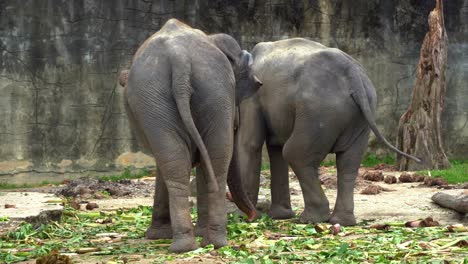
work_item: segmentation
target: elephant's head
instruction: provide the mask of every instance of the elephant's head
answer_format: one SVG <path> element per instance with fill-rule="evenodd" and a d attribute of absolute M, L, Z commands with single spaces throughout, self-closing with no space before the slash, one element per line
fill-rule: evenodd
<path fill-rule="evenodd" d="M 253 59 L 250 53 L 241 49 L 236 40 L 227 34 L 215 34 L 209 36 L 209 37 L 213 44 L 221 50 L 226 56 L 230 62 L 236 78 L 236 106 L 238 106 L 241 101 L 251 96 L 260 88 L 262 84 L 259 80 L 253 73 L 252 69 Z"/>
<path fill-rule="evenodd" d="M 243 100 L 251 96 L 260 88 L 262 84 L 259 80 L 253 73 L 252 67 L 253 61 L 252 55 L 248 52 L 241 49 L 236 40 L 227 34 L 216 34 L 208 36 L 213 44 L 219 48 L 226 56 L 230 62 L 236 78 L 236 106 L 238 107 Z M 253 220 L 257 216 L 256 208 L 250 200 L 243 186 L 242 179 L 240 171 L 237 145 L 239 133 L 235 133 L 235 137 L 233 153 L 233 157 L 229 168 L 228 179 L 227 179 L 231 198 L 242 211 L 247 214 L 249 221 Z M 239 112 L 236 111 L 236 127 L 239 127 Z"/>

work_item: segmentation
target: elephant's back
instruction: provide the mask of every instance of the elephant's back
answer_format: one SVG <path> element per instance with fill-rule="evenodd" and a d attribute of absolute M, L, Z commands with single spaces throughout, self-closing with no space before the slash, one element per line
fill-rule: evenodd
<path fill-rule="evenodd" d="M 337 49 L 326 47 L 316 42 L 304 39 L 292 39 L 258 44 L 252 53 L 254 57 L 254 72 L 263 83 L 258 95 L 269 127 L 277 137 L 278 143 L 283 143 L 288 138 L 294 127 L 294 121 L 297 116 L 311 116 L 311 120 L 317 120 L 335 126 L 335 130 L 339 131 L 348 125 L 348 121 L 360 115 L 359 108 L 350 95 L 351 91 L 348 80 L 351 72 L 363 74 L 362 67 L 348 55 Z M 324 116 L 313 116 L 318 113 L 324 113 Z"/>
<path fill-rule="evenodd" d="M 167 97 L 171 95 L 172 72 L 175 71 L 190 69 L 185 73 L 190 75 L 189 79 L 191 80 L 194 90 L 200 90 L 204 87 L 199 83 L 209 82 L 213 80 L 213 76 L 218 73 L 231 82 L 234 77 L 228 60 L 220 50 L 211 43 L 207 35 L 201 31 L 190 27 L 182 23 L 175 19 L 170 19 L 161 29 L 146 40 L 140 47 L 134 56 L 132 66 L 129 73 L 128 81 L 131 85 L 130 89 L 146 90 L 148 86 L 150 86 Z M 184 69 L 179 69 L 178 65 L 183 66 Z"/>

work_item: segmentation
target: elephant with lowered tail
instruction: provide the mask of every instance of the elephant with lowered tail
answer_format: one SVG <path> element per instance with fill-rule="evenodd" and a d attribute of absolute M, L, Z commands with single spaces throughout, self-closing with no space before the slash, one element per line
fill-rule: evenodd
<path fill-rule="evenodd" d="M 226 245 L 226 202 L 225 195 L 228 171 L 234 171 L 239 168 L 230 165 L 234 149 L 237 106 L 243 100 L 253 95 L 261 84 L 251 72 L 252 59 L 250 54 L 242 50 L 233 38 L 225 34 L 217 34 L 209 36 L 175 19 L 169 19 L 160 30 L 145 41 L 135 53 L 130 70 L 120 72 L 119 83 L 125 87 L 124 102 L 131 127 L 139 142 L 145 150 L 153 155 L 157 164 L 157 179 L 151 227 L 147 230 L 146 237 L 150 239 L 173 238 L 169 251 L 184 252 L 196 249 L 195 234 L 203 237 L 202 246 L 212 244 L 218 248 Z M 191 169 L 196 165 L 197 178 L 198 220 L 194 233 L 189 210 L 189 180 Z M 239 207 L 253 219 L 255 211 L 241 187 L 240 180 L 232 178 L 229 183 Z M 239 173 L 230 173 L 235 178 Z"/>

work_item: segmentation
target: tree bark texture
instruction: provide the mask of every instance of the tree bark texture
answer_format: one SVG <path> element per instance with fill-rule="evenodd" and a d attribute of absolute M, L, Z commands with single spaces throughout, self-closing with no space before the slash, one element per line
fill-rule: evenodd
<path fill-rule="evenodd" d="M 420 57 L 417 72 L 416 83 L 412 95 L 412 99 L 408 109 L 401 117 L 399 123 L 397 141 L 398 148 L 405 152 L 420 158 L 424 161 L 420 164 L 401 156 L 397 158 L 398 168 L 402 170 L 441 169 L 450 167 L 450 164 L 445 153 L 442 142 L 441 129 L 441 115 L 444 105 L 444 100 L 446 92 L 446 87 L 445 72 L 447 61 L 447 56 L 448 40 L 444 24 L 443 9 L 443 5 L 442 0 L 437 0 L 435 9 L 431 11 L 428 19 L 429 25 L 429 30 L 424 39 L 420 52 Z"/>

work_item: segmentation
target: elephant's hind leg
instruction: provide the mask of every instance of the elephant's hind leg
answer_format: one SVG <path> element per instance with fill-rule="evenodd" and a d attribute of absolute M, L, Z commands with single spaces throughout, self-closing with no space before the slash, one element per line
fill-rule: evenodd
<path fill-rule="evenodd" d="M 173 240 L 169 250 L 172 252 L 184 252 L 193 250 L 198 247 L 196 243 L 193 231 L 193 227 L 190 214 L 190 206 L 188 198 L 190 193 L 189 186 L 189 178 L 191 167 L 191 160 L 184 155 L 178 155 L 177 151 L 171 152 L 170 150 L 166 150 L 172 155 L 180 156 L 185 158 L 172 160 L 167 162 L 163 162 L 159 161 L 159 166 L 168 191 L 170 215 L 172 230 L 172 236 Z M 185 154 L 188 155 L 188 150 Z"/>
<path fill-rule="evenodd" d="M 320 163 L 330 151 L 335 141 L 335 134 L 329 131 L 325 131 L 322 126 L 327 127 L 329 124 L 324 120 L 320 120 L 320 116 L 316 116 L 304 114 L 299 114 L 296 119 L 293 132 L 283 148 L 283 156 L 291 166 L 298 178 L 302 190 L 305 207 L 300 217 L 300 221 L 304 223 L 315 223 L 328 221 L 330 216 L 329 207 L 329 202 L 321 186 L 318 170 Z"/>
<path fill-rule="evenodd" d="M 204 221 L 205 227 L 201 244 L 201 245 L 205 246 L 212 243 L 216 249 L 227 245 L 227 232 L 226 227 L 227 223 L 226 204 L 226 193 L 227 173 L 229 165 L 231 152 L 232 147 L 229 146 L 229 142 L 215 142 L 218 140 L 212 139 L 204 139 L 207 142 L 209 154 L 212 155 L 211 159 L 219 188 L 218 192 L 210 193 L 207 192 L 206 183 L 202 183 L 203 188 L 201 188 L 203 192 L 198 197 L 202 195 L 206 197 L 200 200 L 202 202 L 201 206 L 207 210 L 198 217 L 206 217 L 198 222 L 202 227 Z M 203 177 L 197 177 L 197 182 L 203 181 Z M 206 173 L 203 166 L 202 165 L 203 173 Z"/>
<path fill-rule="evenodd" d="M 169 249 L 172 252 L 185 252 L 193 250 L 198 247 L 193 232 L 193 226 L 191 221 L 190 208 L 188 197 L 190 193 L 189 183 L 191 167 L 192 166 L 191 157 L 187 144 L 181 137 L 174 135 L 173 131 L 162 129 L 164 127 L 171 126 L 163 122 L 159 122 L 157 127 L 155 126 L 151 133 L 154 137 L 148 138 L 152 147 L 160 174 L 158 177 L 162 176 L 168 193 L 170 221 L 172 230 L 172 243 Z M 165 198 L 164 191 L 160 197 L 156 196 L 156 204 L 159 209 L 158 198 Z M 156 213 L 157 221 L 163 216 Z"/>
<path fill-rule="evenodd" d="M 206 184 L 203 179 L 206 179 L 201 164 L 196 169 L 196 175 L 197 197 L 197 221 L 195 231 L 196 236 L 202 237 L 205 235 L 206 229 L 208 225 L 208 196 L 207 194 L 208 192 Z"/>
<path fill-rule="evenodd" d="M 172 233 L 170 217 L 169 208 L 169 200 L 167 187 L 164 181 L 161 173 L 159 169 L 157 169 L 156 178 L 156 182 L 154 202 L 153 207 L 152 222 L 150 227 L 146 230 L 145 237 L 148 239 L 172 239 Z"/>
<path fill-rule="evenodd" d="M 334 224 L 338 223 L 344 226 L 356 225 L 356 221 L 354 213 L 354 191 L 355 181 L 358 174 L 358 170 L 367 146 L 369 131 L 367 128 L 358 137 L 350 147 L 345 152 L 336 152 L 337 174 L 337 179 L 338 183 L 337 190 L 337 196 L 335 206 L 329 222 Z"/>
<path fill-rule="evenodd" d="M 267 145 L 270 160 L 271 182 L 271 195 L 272 203 L 268 212 L 268 215 L 274 219 L 286 219 L 293 218 L 295 214 L 291 207 L 289 187 L 289 182 L 288 163 L 284 159 L 282 153 L 282 146 L 275 146 Z"/>

